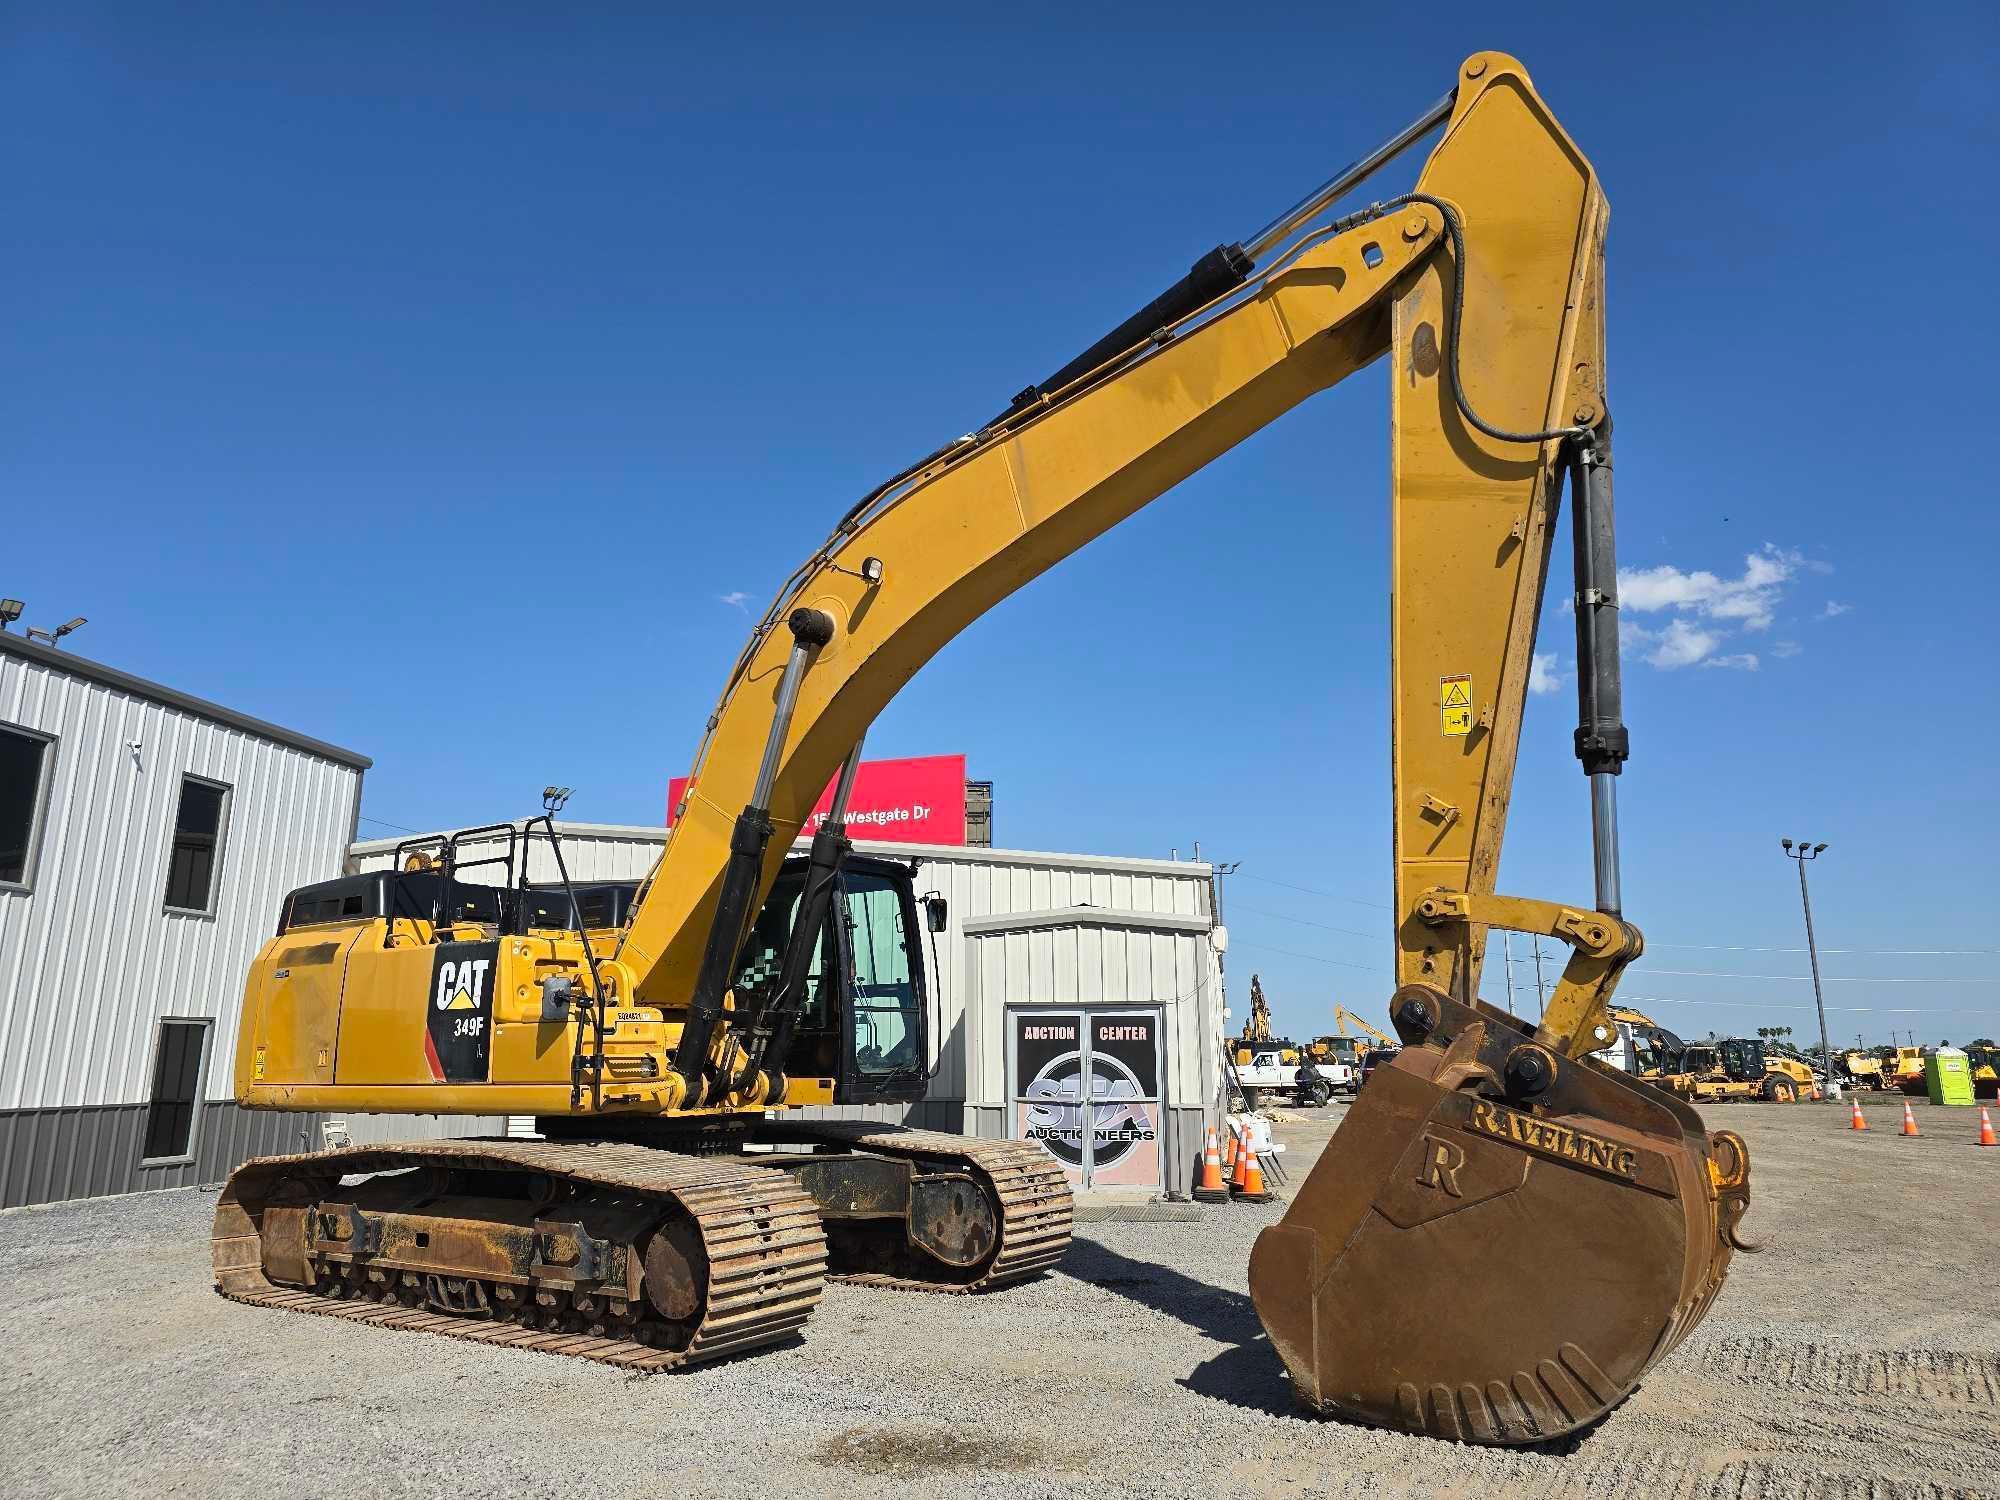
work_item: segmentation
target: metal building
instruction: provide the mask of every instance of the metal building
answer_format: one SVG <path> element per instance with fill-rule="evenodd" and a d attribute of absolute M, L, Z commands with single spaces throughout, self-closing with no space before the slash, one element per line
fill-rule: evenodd
<path fill-rule="evenodd" d="M 244 1112 L 229 1101 L 236 1016 L 244 974 L 289 888 L 338 873 L 355 825 L 367 757 L 0 631 L 0 1145 L 0 1205 L 215 1181 L 245 1155 L 296 1148 L 318 1126 L 295 1117 Z"/>
<path fill-rule="evenodd" d="M 917 1106 L 838 1107 L 812 1113 L 888 1119 L 988 1137 L 1034 1136 L 1065 1166 L 1077 1187 L 1186 1187 L 1220 1091 L 1221 935 L 1213 919 L 1212 867 L 1202 863 L 868 841 L 858 847 L 869 854 L 913 862 L 918 894 L 936 891 L 948 902 L 945 931 L 924 937 L 937 1013 L 932 1029 L 933 1097 Z M 558 823 L 571 876 L 577 881 L 639 880 L 649 872 L 667 836 L 661 827 Z M 353 846 L 352 869 L 391 867 L 398 840 L 377 840 Z M 556 878 L 545 845 L 534 845 L 528 877 L 539 882 Z M 1095 1103 L 1078 1102 L 1087 1086 Z"/>
<path fill-rule="evenodd" d="M 321 1144 L 321 1116 L 243 1111 L 232 1102 L 234 1048 L 245 974 L 291 888 L 340 875 L 355 829 L 367 757 L 0 630 L 0 1206 L 217 1182 L 243 1158 Z M 494 1121 L 388 1117 L 353 1122 L 356 1138 L 475 1133 Z"/>

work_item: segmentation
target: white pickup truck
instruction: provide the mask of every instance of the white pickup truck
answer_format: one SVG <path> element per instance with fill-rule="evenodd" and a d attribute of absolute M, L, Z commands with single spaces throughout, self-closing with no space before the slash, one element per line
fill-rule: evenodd
<path fill-rule="evenodd" d="M 1324 1105 L 1336 1092 L 1351 1093 L 1358 1086 L 1352 1066 L 1340 1062 L 1312 1062 L 1287 1041 L 1231 1043 L 1236 1057 L 1235 1079 L 1247 1110 L 1255 1111 L 1277 1096 L 1302 1106 L 1313 1107 Z M 1241 1061 L 1241 1053 L 1246 1050 L 1251 1054 L 1248 1063 Z"/>

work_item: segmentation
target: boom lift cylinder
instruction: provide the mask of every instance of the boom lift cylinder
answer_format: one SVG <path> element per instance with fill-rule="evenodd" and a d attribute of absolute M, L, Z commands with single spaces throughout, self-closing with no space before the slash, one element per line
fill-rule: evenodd
<path fill-rule="evenodd" d="M 690 1107 L 703 1103 L 707 1094 L 706 1061 L 716 1025 L 722 1015 L 722 1002 L 749 922 L 753 915 L 763 858 L 773 831 L 769 806 L 783 747 L 792 723 L 805 673 L 814 655 L 833 638 L 833 621 L 821 611 L 800 607 L 787 620 L 794 642 L 777 687 L 775 710 L 750 800 L 736 820 L 714 915 L 672 1069 L 684 1082 Z"/>
<path fill-rule="evenodd" d="M 857 740 L 838 777 L 827 817 L 815 834 L 779 975 L 767 1013 L 768 1035 L 755 1061 L 766 1079 L 766 1102 L 773 1105 L 783 1103 L 788 1084 L 783 1069 L 803 1001 L 807 978 L 831 907 L 840 866 L 853 846 L 847 836 L 845 818 L 862 755 L 862 742 Z"/>
<path fill-rule="evenodd" d="M 1257 264 L 1308 220 L 1335 203 L 1450 117 L 1455 95 L 1447 94 L 1391 139 L 1346 167 L 1243 242 L 1219 245 L 1198 259 L 1181 279 L 1044 380 L 1023 390 L 994 422 L 1003 421 L 1123 353 L 1134 350 L 1223 295 L 1243 284 Z"/>

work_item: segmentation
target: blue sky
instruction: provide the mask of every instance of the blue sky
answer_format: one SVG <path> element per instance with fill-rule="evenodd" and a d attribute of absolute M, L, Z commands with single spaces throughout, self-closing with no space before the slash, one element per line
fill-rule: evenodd
<path fill-rule="evenodd" d="M 88 615 L 78 651 L 368 752 L 367 833 L 517 816 L 552 779 L 576 786 L 575 818 L 654 821 L 750 621 L 791 566 L 860 493 L 1062 362 L 1220 240 L 1238 238 L 1441 94 L 1463 53 L 1493 45 L 1519 54 L 1607 183 L 1618 479 L 1634 756 L 1624 783 L 1627 910 L 1653 944 L 1625 989 L 1682 1032 L 1813 1025 L 1795 880 L 1780 834 L 1828 840 L 1813 886 L 1839 1037 L 2000 1032 L 2000 946 L 1985 889 L 1994 846 L 1993 485 L 1980 462 L 1991 394 L 1995 22 L 1988 7 L 1680 7 L 1645 15 L 1591 8 L 1325 8 L 1163 22 L 1159 6 L 745 12 L 414 6 L 368 12 L 12 5 L 0 34 L 0 148 L 8 180 L 0 469 L 10 525 L 0 590 L 29 600 L 28 624 Z M 870 738 L 878 755 L 963 751 L 996 788 L 1001 843 L 1124 854 L 1207 853 L 1243 863 L 1227 892 L 1237 1013 L 1258 970 L 1285 1026 L 1315 1032 L 1333 999 L 1378 1016 L 1387 997 L 1386 388 L 1372 371 L 1292 414 L 991 614 L 913 681 Z M 1573 695 L 1532 697 L 1502 887 L 1576 901 L 1590 896 L 1585 788 L 1568 748 Z M 1551 613 L 1542 645 L 1558 678 L 1570 659 L 1567 618 Z"/>

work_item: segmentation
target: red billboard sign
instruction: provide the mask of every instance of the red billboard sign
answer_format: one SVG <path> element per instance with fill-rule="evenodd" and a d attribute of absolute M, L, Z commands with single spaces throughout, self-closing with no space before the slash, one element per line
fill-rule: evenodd
<path fill-rule="evenodd" d="M 846 816 L 849 836 L 857 841 L 903 842 L 963 846 L 966 841 L 965 755 L 945 755 L 864 761 L 859 768 Z M 830 807 L 833 788 L 831 781 L 818 801 L 803 831 L 807 837 L 815 833 Z M 675 777 L 670 781 L 667 814 L 668 827 L 686 793 L 689 777 Z"/>

